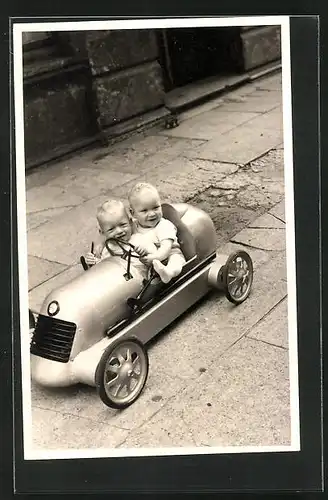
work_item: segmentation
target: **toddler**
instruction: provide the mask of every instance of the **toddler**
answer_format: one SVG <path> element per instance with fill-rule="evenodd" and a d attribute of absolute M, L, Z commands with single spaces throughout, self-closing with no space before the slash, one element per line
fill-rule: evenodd
<path fill-rule="evenodd" d="M 98 263 L 102 260 L 111 256 L 125 257 L 130 248 L 129 245 L 124 245 L 124 242 L 129 242 L 133 244 L 132 227 L 132 221 L 126 208 L 122 201 L 112 199 L 107 201 L 98 208 L 96 217 L 99 225 L 100 240 L 95 246 L 93 253 L 90 252 L 86 254 L 85 258 L 87 265 L 93 265 Z M 131 264 L 139 270 L 143 278 L 146 278 L 148 273 L 148 266 L 137 257 L 132 255 L 131 260 Z M 132 252 L 143 256 L 156 250 L 155 246 L 145 242 L 141 249 L 137 244 Z M 121 240 L 119 244 L 115 240 L 117 239 Z"/>
<path fill-rule="evenodd" d="M 143 251 L 143 261 L 148 265 L 152 265 L 159 276 L 162 282 L 167 283 L 173 278 L 180 274 L 185 260 L 177 239 L 177 229 L 171 222 L 163 217 L 160 198 L 158 192 L 155 187 L 147 183 L 139 183 L 130 191 L 129 198 L 130 209 L 136 225 L 134 237 L 134 241 L 138 248 L 139 252 Z M 153 251 L 148 254 L 149 245 L 153 247 Z M 167 260 L 166 265 L 162 262 Z"/>

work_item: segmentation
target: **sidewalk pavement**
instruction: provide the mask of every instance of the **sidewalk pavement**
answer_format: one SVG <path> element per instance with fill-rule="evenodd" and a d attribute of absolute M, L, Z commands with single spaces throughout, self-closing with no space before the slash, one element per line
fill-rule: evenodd
<path fill-rule="evenodd" d="M 109 196 L 124 197 L 135 182 L 143 180 L 156 184 L 164 200 L 186 201 L 204 208 L 212 217 L 217 229 L 218 247 L 224 254 L 244 246 L 253 258 L 255 271 L 252 295 L 241 306 L 235 307 L 224 297 L 214 294 L 196 306 L 156 339 L 150 349 L 150 375 L 143 395 L 129 408 L 121 412 L 109 409 L 100 402 L 95 389 L 81 386 L 51 391 L 32 385 L 33 442 L 36 449 L 181 446 L 281 445 L 290 443 L 290 427 L 285 240 L 283 145 L 281 88 L 281 75 L 277 74 L 254 82 L 181 115 L 179 127 L 168 131 L 158 127 L 110 147 L 89 151 L 29 173 L 26 178 L 30 308 L 38 310 L 48 292 L 83 272 L 78 258 L 88 250 L 96 230 L 95 213 L 97 206 Z"/>

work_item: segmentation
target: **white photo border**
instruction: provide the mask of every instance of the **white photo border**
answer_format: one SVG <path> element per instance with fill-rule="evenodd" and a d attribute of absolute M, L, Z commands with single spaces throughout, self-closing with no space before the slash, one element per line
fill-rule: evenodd
<path fill-rule="evenodd" d="M 297 300 L 296 277 L 294 187 L 293 161 L 292 108 L 290 36 L 290 16 L 256 16 L 251 17 L 171 18 L 99 20 L 95 21 L 35 22 L 30 23 L 13 21 L 13 54 L 14 104 L 16 162 L 17 213 L 19 289 L 22 393 L 23 419 L 23 438 L 24 460 L 35 460 L 122 457 L 173 455 L 227 454 L 235 453 L 290 452 L 301 451 L 300 442 L 299 390 L 298 375 Z M 169 448 L 107 449 L 33 450 L 32 444 L 31 377 L 30 378 L 28 299 L 28 277 L 25 168 L 24 133 L 23 63 L 23 55 L 22 32 L 102 30 L 115 30 L 202 27 L 255 26 L 280 26 L 281 32 L 283 115 L 284 156 L 286 232 L 287 286 L 288 296 L 288 320 L 291 444 L 284 446 L 255 446 Z"/>

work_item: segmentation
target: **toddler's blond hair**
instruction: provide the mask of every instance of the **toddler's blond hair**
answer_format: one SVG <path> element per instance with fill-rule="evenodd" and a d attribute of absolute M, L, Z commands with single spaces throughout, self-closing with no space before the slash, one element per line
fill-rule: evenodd
<path fill-rule="evenodd" d="M 146 191 L 151 191 L 155 193 L 159 196 L 159 194 L 157 190 L 154 186 L 149 183 L 144 182 L 140 182 L 135 185 L 130 191 L 128 197 L 129 203 L 131 208 L 133 208 L 133 200 L 139 196 L 141 192 Z"/>
<path fill-rule="evenodd" d="M 126 206 L 123 201 L 115 199 L 110 199 L 108 200 L 98 207 L 96 216 L 97 218 L 98 223 L 100 226 L 107 215 L 112 213 L 117 210 L 123 210 L 126 215 L 129 221 L 130 221 L 131 218 L 128 210 Z"/>

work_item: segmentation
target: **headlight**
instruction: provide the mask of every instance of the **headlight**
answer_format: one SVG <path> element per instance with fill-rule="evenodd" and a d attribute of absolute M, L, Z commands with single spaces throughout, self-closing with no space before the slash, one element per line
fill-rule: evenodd
<path fill-rule="evenodd" d="M 54 316 L 58 313 L 60 309 L 59 304 L 57 301 L 53 301 L 49 303 L 47 311 L 49 316 Z"/>

